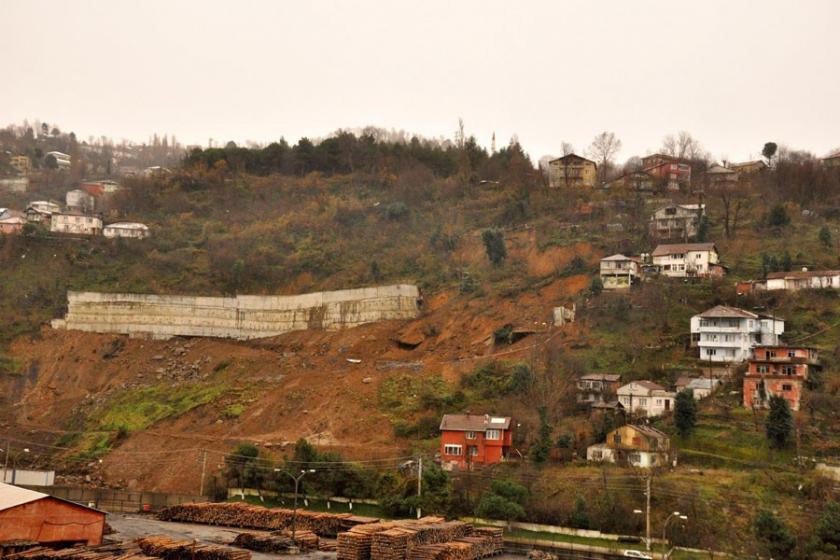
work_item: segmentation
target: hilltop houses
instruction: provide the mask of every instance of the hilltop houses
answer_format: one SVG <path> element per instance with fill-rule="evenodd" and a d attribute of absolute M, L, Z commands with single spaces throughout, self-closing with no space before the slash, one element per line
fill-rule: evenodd
<path fill-rule="evenodd" d="M 597 181 L 597 164 L 592 161 L 575 154 L 568 154 L 568 155 L 558 158 L 549 162 L 549 186 L 552 188 L 570 187 L 575 188 L 590 188 L 594 187 Z"/>
<path fill-rule="evenodd" d="M 83 213 L 68 210 L 64 212 L 59 212 L 51 214 L 50 231 L 57 233 L 87 235 L 99 235 L 102 231 L 103 226 L 102 219 L 96 216 L 87 215 Z"/>
<path fill-rule="evenodd" d="M 719 187 L 737 184 L 739 177 L 739 173 L 731 168 L 716 164 L 708 168 L 705 173 L 708 186 L 713 187 Z"/>
<path fill-rule="evenodd" d="M 584 375 L 578 378 L 577 383 L 577 403 L 588 405 L 599 404 L 607 404 L 615 401 L 618 388 L 621 382 L 621 374 L 609 374 L 594 373 Z"/>
<path fill-rule="evenodd" d="M 149 237 L 150 233 L 149 227 L 142 223 L 124 222 L 120 222 L 110 224 L 104 227 L 102 231 L 103 236 L 107 238 L 128 238 L 143 239 Z"/>
<path fill-rule="evenodd" d="M 29 223 L 50 225 L 51 215 L 61 211 L 61 208 L 59 204 L 51 201 L 32 201 L 27 207 L 24 212 Z"/>
<path fill-rule="evenodd" d="M 700 377 L 682 377 L 677 380 L 675 387 L 677 393 L 686 390 L 690 390 L 695 400 L 700 400 L 710 395 L 717 387 L 720 383 L 720 380 L 716 378 Z"/>
<path fill-rule="evenodd" d="M 741 175 L 750 175 L 762 172 L 767 168 L 767 164 L 761 160 L 753 160 L 755 161 L 750 161 L 738 163 L 730 163 L 729 168 Z"/>
<path fill-rule="evenodd" d="M 49 165 L 48 161 L 54 160 L 55 164 L 58 169 L 69 169 L 71 166 L 71 156 L 67 154 L 60 152 L 56 151 L 52 151 L 45 154 L 44 161 Z"/>
<path fill-rule="evenodd" d="M 17 173 L 21 175 L 27 175 L 31 172 L 32 166 L 31 161 L 29 157 L 24 155 L 14 155 L 9 158 L 9 165 L 16 170 Z"/>
<path fill-rule="evenodd" d="M 705 214 L 705 204 L 671 204 L 655 211 L 650 219 L 649 232 L 652 237 L 659 239 L 677 239 L 686 241 L 697 236 L 701 219 Z"/>
<path fill-rule="evenodd" d="M 662 244 L 657 246 L 652 253 L 652 261 L 662 275 L 670 277 L 699 277 L 724 276 L 727 270 L 719 262 L 719 257 L 717 249 L 714 243 L 684 243 L 682 244 Z"/>
<path fill-rule="evenodd" d="M 81 189 L 74 189 L 67 192 L 65 196 L 65 205 L 68 210 L 73 210 L 83 212 L 92 212 L 95 207 L 95 198 L 87 192 Z"/>
<path fill-rule="evenodd" d="M 587 447 L 587 461 L 619 463 L 639 468 L 650 468 L 669 465 L 671 450 L 669 437 L 662 431 L 647 425 L 628 425 L 620 427 L 608 433 L 605 442 Z"/>
<path fill-rule="evenodd" d="M 771 291 L 778 290 L 795 291 L 805 289 L 840 289 L 840 270 L 809 271 L 806 267 L 799 271 L 792 271 L 768 273 L 764 280 L 738 282 L 737 289 L 739 294 L 748 293 L 755 291 Z"/>
<path fill-rule="evenodd" d="M 720 305 L 691 317 L 691 344 L 699 348 L 699 358 L 712 362 L 739 363 L 748 360 L 752 355 L 753 348 L 764 345 L 769 346 L 778 345 L 781 335 L 784 331 L 784 319 L 758 314 L 732 307 Z"/>
<path fill-rule="evenodd" d="M 617 254 L 600 259 L 600 276 L 604 289 L 610 290 L 619 289 L 625 289 L 629 288 L 640 280 L 641 276 L 641 259 L 637 257 L 628 257 L 621 254 Z"/>
<path fill-rule="evenodd" d="M 0 208 L 0 234 L 18 234 L 22 232 L 23 228 L 27 221 L 23 213 L 5 208 Z"/>
<path fill-rule="evenodd" d="M 440 426 L 441 437 L 440 448 L 440 459 L 442 468 L 449 470 L 456 469 L 469 469 L 476 465 L 491 465 L 505 460 L 511 448 L 512 442 L 512 419 L 508 417 L 500 417 L 488 415 L 458 414 L 445 414 L 442 419 Z"/>

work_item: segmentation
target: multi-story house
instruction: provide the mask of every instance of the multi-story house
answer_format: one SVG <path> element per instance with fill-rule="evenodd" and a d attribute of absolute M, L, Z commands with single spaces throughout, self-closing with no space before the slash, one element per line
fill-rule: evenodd
<path fill-rule="evenodd" d="M 813 371 L 819 367 L 818 351 L 812 348 L 779 345 L 781 346 L 765 346 L 755 348 L 743 381 L 743 403 L 746 408 L 767 407 L 769 403 L 769 398 L 774 395 L 781 396 L 787 400 L 792 410 L 799 410 L 803 386 Z"/>
<path fill-rule="evenodd" d="M 49 161 L 50 159 L 54 159 L 57 169 L 67 169 L 71 167 L 71 156 L 67 154 L 61 152 L 55 151 L 50 151 L 45 156 L 45 161 Z"/>
<path fill-rule="evenodd" d="M 662 154 L 653 154 L 642 158 L 642 170 L 646 173 L 652 176 L 661 183 L 664 183 L 669 190 L 677 191 L 681 187 L 689 186 L 691 180 L 691 167 L 689 163 L 679 158 Z"/>
<path fill-rule="evenodd" d="M 649 226 L 649 232 L 652 237 L 659 239 L 679 239 L 685 241 L 697 235 L 701 218 L 705 213 L 705 204 L 671 204 L 654 212 L 650 219 Z"/>
<path fill-rule="evenodd" d="M 597 164 L 592 161 L 575 154 L 568 154 L 568 155 L 558 158 L 549 162 L 549 187 L 554 188 L 570 187 L 577 188 L 590 188 L 594 187 L 597 181 Z"/>
<path fill-rule="evenodd" d="M 739 173 L 728 167 L 716 164 L 708 168 L 705 173 L 707 185 L 712 188 L 730 185 L 737 185 L 739 178 Z"/>
<path fill-rule="evenodd" d="M 628 257 L 621 254 L 617 254 L 601 259 L 600 264 L 600 276 L 604 289 L 610 290 L 615 289 L 626 289 L 638 282 L 641 276 L 640 258 Z"/>
<path fill-rule="evenodd" d="M 103 228 L 103 224 L 101 218 L 74 212 L 65 212 L 51 214 L 50 231 L 58 233 L 89 235 L 96 235 L 100 234 Z"/>
<path fill-rule="evenodd" d="M 441 466 L 446 469 L 467 469 L 477 465 L 488 465 L 501 462 L 508 456 L 512 443 L 512 422 L 510 417 L 499 417 L 487 415 L 455 414 L 448 414 L 443 416 L 440 427 L 441 434 L 440 453 Z"/>
<path fill-rule="evenodd" d="M 765 280 L 754 282 L 754 289 L 759 290 L 781 290 L 794 291 L 804 289 L 816 289 L 827 288 L 840 289 L 840 270 L 810 271 L 806 268 L 800 271 L 793 271 L 768 273 Z"/>
<path fill-rule="evenodd" d="M 655 177 L 643 171 L 634 171 L 626 173 L 619 177 L 608 182 L 606 186 L 611 189 L 624 189 L 635 192 L 650 192 L 654 190 L 656 183 Z"/>
<path fill-rule="evenodd" d="M 721 276 L 726 275 L 726 269 L 719 262 L 719 257 L 717 249 L 714 243 L 684 243 L 682 244 L 662 244 L 657 246 L 651 255 L 653 264 L 661 274 L 670 277 L 698 277 Z"/>
<path fill-rule="evenodd" d="M 60 212 L 61 208 L 57 203 L 49 201 L 32 201 L 25 210 L 26 218 L 28 222 L 49 225 L 52 214 Z"/>
<path fill-rule="evenodd" d="M 592 461 L 618 463 L 640 468 L 649 468 L 668 465 L 670 458 L 670 440 L 666 434 L 655 428 L 645 425 L 631 425 L 627 424 L 607 434 L 605 443 L 593 445 L 587 448 L 587 460 Z"/>
<path fill-rule="evenodd" d="M 9 157 L 9 163 L 11 167 L 15 169 L 18 173 L 22 175 L 26 175 L 30 173 L 31 169 L 31 161 L 29 157 L 24 155 L 17 155 Z"/>
<path fill-rule="evenodd" d="M 779 339 L 784 330 L 784 319 L 758 314 L 732 307 L 720 305 L 691 317 L 691 344 L 699 348 L 699 359 L 715 362 L 736 363 L 748 360 L 752 355 L 753 348 L 764 345 L 773 346 L 779 344 Z"/>
<path fill-rule="evenodd" d="M 615 400 L 618 388 L 621 382 L 621 374 L 602 374 L 594 373 L 584 375 L 578 378 L 577 385 L 577 402 L 588 405 L 608 403 Z"/>
<path fill-rule="evenodd" d="M 616 393 L 618 401 L 631 416 L 654 417 L 672 411 L 676 394 L 653 382 L 645 380 L 640 381 L 633 381 L 617 389 Z"/>
<path fill-rule="evenodd" d="M 761 160 L 736 163 L 730 163 L 729 168 L 739 173 L 739 175 L 749 175 L 759 173 L 766 169 L 767 169 L 767 164 Z"/>

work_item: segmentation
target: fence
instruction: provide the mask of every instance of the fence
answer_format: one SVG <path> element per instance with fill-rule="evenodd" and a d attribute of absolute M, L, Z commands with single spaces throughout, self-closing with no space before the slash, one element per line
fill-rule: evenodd
<path fill-rule="evenodd" d="M 55 475 L 55 471 L 42 471 L 19 469 L 0 469 L 0 481 L 9 484 L 14 484 L 28 486 L 52 486 L 54 483 Z"/>
<path fill-rule="evenodd" d="M 156 511 L 166 507 L 183 503 L 206 502 L 208 498 L 201 496 L 160 493 L 90 488 L 45 486 L 26 486 L 29 488 L 59 498 L 89 506 L 94 508 L 113 513 L 131 513 L 145 511 Z"/>

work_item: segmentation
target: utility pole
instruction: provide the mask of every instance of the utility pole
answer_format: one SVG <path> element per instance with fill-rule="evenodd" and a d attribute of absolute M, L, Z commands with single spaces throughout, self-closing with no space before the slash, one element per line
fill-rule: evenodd
<path fill-rule="evenodd" d="M 651 521 L 650 517 L 651 499 L 651 476 L 649 473 L 646 479 L 646 548 L 649 552 L 651 549 Z"/>
<path fill-rule="evenodd" d="M 3 473 L 3 478 L 2 482 L 5 482 L 8 465 L 9 456 L 10 452 L 11 444 L 11 440 L 6 440 L 5 455 Z"/>
<path fill-rule="evenodd" d="M 422 477 L 423 473 L 422 460 L 422 456 L 418 460 L 418 467 L 417 490 L 417 495 L 419 499 L 422 495 Z M 421 508 L 418 500 L 417 514 L 417 518 L 420 519 L 422 514 L 421 513 Z"/>
<path fill-rule="evenodd" d="M 207 453 L 204 449 L 202 456 L 201 478 L 200 481 L 200 491 L 199 496 L 204 496 L 205 481 L 206 467 Z"/>

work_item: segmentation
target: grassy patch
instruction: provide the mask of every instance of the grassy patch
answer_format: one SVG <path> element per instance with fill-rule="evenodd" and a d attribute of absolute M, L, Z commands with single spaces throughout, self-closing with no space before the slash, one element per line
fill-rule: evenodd
<path fill-rule="evenodd" d="M 244 404 L 240 403 L 235 403 L 230 405 L 229 405 L 224 409 L 222 414 L 225 418 L 232 419 L 238 418 L 244 412 L 246 408 Z"/>
<path fill-rule="evenodd" d="M 113 430 L 124 428 L 130 432 L 144 429 L 161 420 L 166 418 L 179 416 L 197 407 L 212 402 L 225 391 L 225 385 L 209 385 L 193 384 L 176 387 L 160 385 L 130 390 L 120 394 L 94 413 L 90 420 L 98 429 Z"/>
<path fill-rule="evenodd" d="M 4 355 L 0 355 L 0 374 L 15 375 L 22 375 L 22 366 L 20 362 L 16 359 L 12 357 Z"/>

